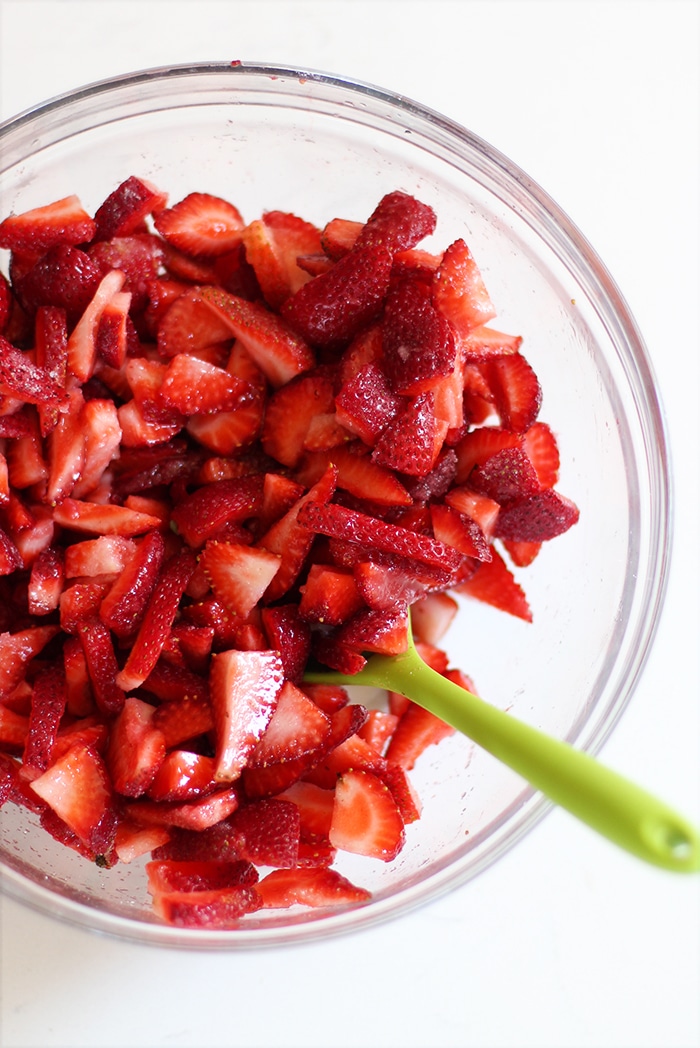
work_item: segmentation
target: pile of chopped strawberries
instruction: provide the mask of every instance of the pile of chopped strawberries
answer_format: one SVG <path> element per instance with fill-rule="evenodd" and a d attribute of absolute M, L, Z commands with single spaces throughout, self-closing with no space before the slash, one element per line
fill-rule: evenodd
<path fill-rule="evenodd" d="M 337 684 L 305 683 L 307 665 L 356 674 L 370 653 L 398 654 L 407 648 L 409 606 L 420 653 L 432 667 L 468 689 L 473 686 L 439 648 L 461 593 L 530 621 L 528 600 L 514 573 L 578 519 L 577 507 L 556 489 L 560 459 L 555 436 L 539 416 L 541 387 L 517 337 L 488 326 L 496 314 L 475 260 L 461 238 L 436 255 L 418 246 L 437 225 L 433 209 L 401 191 L 389 193 L 365 222 L 336 217 L 320 229 L 294 214 L 271 211 L 247 223 L 232 202 L 195 192 L 169 207 L 165 192 L 130 176 L 90 216 L 75 195 L 1 221 L 0 248 L 10 253 L 7 277 L 0 274 L 0 799 L 30 811 L 52 837 L 107 869 L 146 856 L 147 882 L 157 917 L 176 926 L 229 928 L 260 908 L 358 904 L 370 896 L 333 868 L 338 850 L 391 862 L 421 807 L 408 775 L 423 752 L 453 730 L 412 702 L 392 693 L 383 709 L 366 709 Z"/>

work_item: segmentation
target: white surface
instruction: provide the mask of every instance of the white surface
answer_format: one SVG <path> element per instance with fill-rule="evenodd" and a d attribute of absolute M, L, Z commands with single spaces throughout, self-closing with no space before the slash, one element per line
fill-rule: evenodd
<path fill-rule="evenodd" d="M 47 97 L 102 77 L 150 66 L 198 60 L 270 61 L 350 75 L 414 97 L 464 124 L 508 155 L 548 190 L 592 241 L 626 296 L 647 340 L 669 417 L 677 486 L 676 542 L 670 589 L 657 644 L 635 699 L 602 754 L 607 763 L 643 783 L 700 823 L 700 750 L 698 648 L 698 244 L 699 8 L 697 2 L 510 2 L 378 0 L 258 0 L 138 2 L 103 0 L 0 0 L 0 115 L 3 119 Z M 700 1043 L 700 880 L 659 873 L 623 855 L 560 812 L 553 812 L 525 841 L 475 882 L 412 915 L 353 937 L 287 950 L 226 955 L 173 953 L 106 940 L 43 918 L 6 899 L 1 904 L 0 1043 L 3 1047 L 206 1048 L 375 1048 L 697 1048 Z"/>

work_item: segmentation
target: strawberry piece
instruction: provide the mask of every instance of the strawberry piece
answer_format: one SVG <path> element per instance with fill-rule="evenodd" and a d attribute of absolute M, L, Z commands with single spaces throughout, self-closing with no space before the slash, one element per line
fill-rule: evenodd
<path fill-rule="evenodd" d="M 386 655 L 396 655 L 405 652 L 408 647 L 408 618 L 406 608 L 399 606 L 389 609 L 375 609 L 367 608 L 359 611 L 339 629 L 337 636 L 339 642 L 359 652 L 368 652 Z"/>
<path fill-rule="evenodd" d="M 7 279 L 1 272 L 0 274 L 0 335 L 6 330 L 10 319 L 14 298 L 13 292 Z"/>
<path fill-rule="evenodd" d="M 235 410 L 208 415 L 195 415 L 188 419 L 186 426 L 187 432 L 202 446 L 220 455 L 235 455 L 255 441 L 259 434 L 264 416 L 265 405 L 263 395 L 258 391 L 246 391 L 240 398 Z"/>
<path fill-rule="evenodd" d="M 51 762 L 53 748 L 61 719 L 65 711 L 67 698 L 65 674 L 60 663 L 47 666 L 38 673 L 33 685 L 29 726 L 23 757 L 23 766 L 40 771 L 45 771 Z"/>
<path fill-rule="evenodd" d="M 8 535 L 0 527 L 0 575 L 9 575 L 24 566 L 23 559 L 19 551 Z"/>
<path fill-rule="evenodd" d="M 121 639 L 132 636 L 139 627 L 159 572 L 165 553 L 165 547 L 163 539 L 159 532 L 154 530 L 147 533 L 138 546 L 134 555 L 125 567 L 122 574 L 115 581 L 100 603 L 99 614 L 103 623 Z"/>
<path fill-rule="evenodd" d="M 355 373 L 342 387 L 335 399 L 336 414 L 340 424 L 370 447 L 374 446 L 382 433 L 399 412 L 403 402 L 391 389 L 385 374 L 381 367 L 374 361 L 370 361 L 358 369 Z"/>
<path fill-rule="evenodd" d="M 429 288 L 419 280 L 405 277 L 393 286 L 387 298 L 382 328 L 382 337 L 384 368 L 391 386 L 395 393 L 412 396 L 433 389 L 442 377 L 450 375 L 454 371 L 457 361 L 456 341 L 448 321 L 437 311 L 432 302 Z"/>
<path fill-rule="evenodd" d="M 0 748 L 7 751 L 21 753 L 26 747 L 30 725 L 29 717 L 16 712 L 8 707 L 0 705 Z"/>
<path fill-rule="evenodd" d="M 480 562 L 476 571 L 470 578 L 458 584 L 455 588 L 457 592 L 474 598 L 522 619 L 528 622 L 532 622 L 532 613 L 523 590 L 496 549 L 492 549 L 492 560 Z"/>
<path fill-rule="evenodd" d="M 260 439 L 266 453 L 284 465 L 294 468 L 299 462 L 304 450 L 305 440 L 312 421 L 319 413 L 331 411 L 334 403 L 332 380 L 328 375 L 320 372 L 312 372 L 297 377 L 276 392 L 268 399 Z"/>
<path fill-rule="evenodd" d="M 379 438 L 372 454 L 372 460 L 378 464 L 413 476 L 426 477 L 435 464 L 448 428 L 448 422 L 436 418 L 433 392 L 425 392 L 412 399 L 404 410 L 389 423 Z"/>
<path fill-rule="evenodd" d="M 157 326 L 157 340 L 159 353 L 164 358 L 173 358 L 182 353 L 194 353 L 209 346 L 230 341 L 232 336 L 229 325 L 202 299 L 199 288 L 191 288 L 176 297 L 168 307 L 164 309 Z"/>
<path fill-rule="evenodd" d="M 219 411 L 230 411 L 238 405 L 248 390 L 247 384 L 224 370 L 196 357 L 182 353 L 172 359 L 165 371 L 159 394 L 160 399 L 170 408 L 180 412 L 184 415 L 215 413 Z"/>
<path fill-rule="evenodd" d="M 193 672 L 181 664 L 169 660 L 165 645 L 163 653 L 142 686 L 144 690 L 148 691 L 164 704 L 183 697 L 207 704 L 209 696 L 208 686 L 205 677 Z"/>
<path fill-rule="evenodd" d="M 443 672 L 447 669 L 446 656 L 436 648 L 454 620 L 458 611 L 458 603 L 448 594 L 443 592 L 429 593 L 412 605 L 411 610 L 412 625 L 417 645 L 423 658 L 439 672 Z M 433 650 L 429 656 L 425 651 L 426 644 Z"/>
<path fill-rule="evenodd" d="M 303 682 L 301 686 L 303 691 L 325 712 L 330 715 L 346 705 L 349 701 L 348 691 L 342 685 L 328 684 L 314 684 Z"/>
<path fill-rule="evenodd" d="M 53 516 L 56 523 L 67 529 L 78 532 L 101 535 L 117 535 L 125 537 L 132 537 L 140 535 L 159 527 L 162 521 L 157 517 L 114 504 L 101 504 L 86 502 L 68 497 L 55 507 Z"/>
<path fill-rule="evenodd" d="M 356 249 L 343 257 L 327 272 L 316 277 L 304 285 L 283 304 L 280 314 L 311 345 L 323 347 L 338 346 L 348 342 L 364 327 L 378 316 L 388 290 L 391 270 L 391 256 L 385 247 L 379 245 Z"/>
<path fill-rule="evenodd" d="M 59 602 L 60 628 L 66 633 L 76 636 L 82 626 L 96 618 L 102 601 L 110 586 L 110 581 L 100 578 L 85 582 L 77 582 L 65 588 L 61 594 Z"/>
<path fill-rule="evenodd" d="M 153 283 L 160 285 L 159 274 L 164 254 L 160 239 L 148 233 L 143 233 L 127 236 L 119 236 L 92 244 L 88 250 L 89 257 L 103 276 L 110 270 L 121 270 L 125 275 L 124 292 L 130 293 L 132 310 L 140 314 L 145 312 L 153 294 Z"/>
<path fill-rule="evenodd" d="M 509 447 L 497 452 L 483 463 L 474 467 L 469 476 L 469 484 L 479 493 L 497 502 L 502 505 L 515 499 L 526 498 L 540 491 L 540 486 L 538 476 L 525 450 L 521 447 Z"/>
<path fill-rule="evenodd" d="M 235 789 L 220 789 L 216 791 L 191 801 L 177 802 L 151 801 L 141 797 L 126 805 L 124 809 L 128 818 L 147 826 L 158 826 L 192 831 L 198 834 L 216 826 L 231 815 L 239 806 L 239 796 Z"/>
<path fill-rule="evenodd" d="M 114 789 L 123 796 L 138 797 L 148 790 L 165 758 L 165 738 L 153 721 L 156 708 L 135 697 L 128 697 L 112 726 L 106 757 L 106 762 Z"/>
<path fill-rule="evenodd" d="M 64 553 L 60 547 L 48 546 L 39 553 L 32 565 L 28 587 L 28 609 L 31 615 L 45 615 L 55 611 L 58 607 L 65 580 Z"/>
<path fill-rule="evenodd" d="M 66 398 L 63 388 L 57 384 L 48 371 L 34 364 L 26 354 L 16 348 L 0 334 L 0 392 L 6 396 L 19 398 L 26 403 L 37 404 L 52 404 L 59 405 Z"/>
<path fill-rule="evenodd" d="M 232 781 L 239 777 L 249 757 L 271 718 L 283 683 L 283 667 L 279 655 L 272 651 L 242 651 L 230 650 L 219 653 L 212 661 L 210 676 L 210 689 L 216 729 L 216 777 L 218 781 Z"/>
<path fill-rule="evenodd" d="M 539 421 L 532 424 L 523 436 L 523 448 L 536 472 L 540 488 L 544 489 L 555 487 L 559 476 L 560 459 L 557 441 L 551 429 L 546 423 Z"/>
<path fill-rule="evenodd" d="M 338 218 L 329 221 L 321 231 L 321 244 L 323 252 L 332 260 L 336 261 L 348 253 L 353 247 L 365 224 L 361 222 Z"/>
<path fill-rule="evenodd" d="M 496 408 L 503 426 L 517 433 L 523 433 L 535 422 L 541 406 L 542 391 L 535 371 L 524 357 L 520 353 L 497 357 L 487 364 L 488 381 L 493 392 Z"/>
<path fill-rule="evenodd" d="M 285 681 L 281 689 L 272 715 L 259 741 L 249 757 L 248 767 L 263 767 L 267 765 L 294 759 L 322 746 L 330 732 L 330 721 L 327 715 L 297 687 L 289 681 Z"/>
<path fill-rule="evenodd" d="M 107 716 L 118 713 L 122 710 L 124 703 L 124 694 L 116 682 L 118 666 L 110 634 L 107 628 L 96 615 L 78 624 L 77 633 L 83 648 L 93 693 L 98 709 Z"/>
<path fill-rule="evenodd" d="M 76 743 L 44 772 L 30 783 L 31 790 L 47 804 L 93 855 L 100 856 L 107 854 L 113 846 L 116 832 L 117 818 L 108 774 L 104 762 L 98 753 L 88 746 Z"/>
<path fill-rule="evenodd" d="M 458 484 L 464 484 L 469 477 L 474 466 L 484 464 L 491 456 L 504 449 L 522 446 L 522 438 L 517 434 L 505 428 L 486 426 L 481 426 L 470 431 L 461 439 L 455 449 L 457 457 L 457 465 L 456 480 Z"/>
<path fill-rule="evenodd" d="M 13 251 L 27 251 L 42 253 L 57 244 L 68 244 L 73 245 L 90 242 L 95 232 L 95 224 L 90 216 L 84 210 L 77 196 L 71 195 L 54 202 L 16 215 L 11 215 L 0 223 L 0 247 Z"/>
<path fill-rule="evenodd" d="M 77 479 L 81 477 L 85 462 L 85 438 L 80 420 L 84 399 L 80 388 L 74 388 L 69 395 L 66 410 L 60 413 L 57 424 L 50 433 L 47 441 L 49 474 L 44 498 L 47 503 L 54 504 L 71 495 Z"/>
<path fill-rule="evenodd" d="M 184 861 L 166 860 L 153 860 L 145 865 L 149 890 L 153 895 L 171 892 L 200 892 L 238 886 L 251 886 L 257 883 L 259 876 L 254 866 L 245 860 L 237 860 L 230 862 L 215 860 Z"/>
<path fill-rule="evenodd" d="M 82 644 L 77 636 L 67 636 L 63 645 L 63 662 L 66 685 L 66 711 L 73 717 L 82 717 L 91 715 L 96 710 Z"/>
<path fill-rule="evenodd" d="M 493 538 L 494 530 L 500 507 L 497 502 L 477 492 L 466 486 L 454 486 L 444 496 L 446 504 L 464 516 L 469 517 L 477 523 L 488 542 Z"/>
<path fill-rule="evenodd" d="M 438 744 L 441 740 L 454 734 L 455 729 L 428 711 L 414 703 L 409 703 L 408 707 L 402 715 L 394 732 L 386 753 L 387 760 L 397 764 L 405 770 L 413 769 L 419 757 L 429 746 Z"/>
<path fill-rule="evenodd" d="M 345 675 L 353 675 L 361 671 L 366 664 L 366 659 L 359 651 L 342 642 L 335 633 L 327 634 L 319 632 L 312 634 L 312 654 L 317 661 L 329 668 Z"/>
<path fill-rule="evenodd" d="M 553 489 L 547 489 L 529 497 L 516 500 L 501 509 L 496 525 L 494 535 L 499 538 L 518 541 L 539 542 L 549 540 L 564 533 L 579 520 L 579 510 L 573 502 Z"/>
<path fill-rule="evenodd" d="M 68 340 L 68 365 L 71 372 L 80 382 L 87 382 L 93 374 L 97 357 L 97 335 L 100 319 L 105 308 L 117 293 L 121 292 L 125 281 L 125 274 L 119 270 L 111 270 L 101 280 L 91 299 L 71 333 Z"/>
<path fill-rule="evenodd" d="M 110 366 L 119 369 L 125 362 L 127 356 L 129 336 L 130 311 L 132 300 L 131 292 L 122 291 L 114 294 L 106 304 L 100 315 L 95 334 L 95 344 L 96 356 Z"/>
<path fill-rule="evenodd" d="M 281 558 L 281 564 L 265 595 L 266 601 L 271 602 L 279 599 L 286 594 L 296 580 L 302 568 L 313 542 L 313 534 L 298 518 L 307 505 L 320 505 L 328 501 L 333 495 L 337 473 L 334 468 L 330 468 L 286 514 L 272 525 L 270 529 L 258 540 L 257 545 Z"/>
<path fill-rule="evenodd" d="M 429 585 L 426 581 L 415 577 L 414 573 L 409 570 L 403 570 L 395 564 L 382 564 L 373 561 L 360 561 L 353 566 L 353 573 L 357 588 L 365 604 L 377 610 L 386 610 L 400 606 L 410 605 L 425 592 Z"/>
<path fill-rule="evenodd" d="M 371 892 L 356 886 L 336 871 L 322 867 L 317 868 L 298 868 L 291 870 L 275 870 L 266 875 L 256 886 L 256 890 L 262 901 L 262 906 L 269 909 L 288 908 L 297 904 L 315 908 L 344 906 L 367 902 L 371 897 Z"/>
<path fill-rule="evenodd" d="M 99 267 L 87 253 L 69 244 L 56 244 L 43 254 L 22 278 L 15 282 L 15 291 L 27 313 L 32 316 L 43 306 L 63 309 L 70 324 L 74 324 L 87 307 L 100 282 L 101 275 Z"/>
<path fill-rule="evenodd" d="M 166 561 L 151 595 L 142 621 L 125 665 L 116 678 L 117 685 L 125 692 L 132 690 L 143 683 L 155 665 L 172 626 L 182 596 L 195 569 L 196 561 L 190 550 L 183 550 Z"/>
<path fill-rule="evenodd" d="M 316 502 L 307 502 L 299 510 L 298 519 L 300 524 L 318 533 L 333 537 L 354 541 L 370 549 L 393 553 L 436 567 L 451 570 L 459 567 L 462 561 L 462 555 L 435 539 L 335 504 L 324 505 Z"/>
<path fill-rule="evenodd" d="M 354 250 L 375 246 L 381 246 L 392 253 L 411 249 L 421 240 L 434 232 L 436 225 L 436 214 L 432 207 L 401 191 L 395 191 L 384 196 L 360 232 L 354 246 Z"/>
<path fill-rule="evenodd" d="M 367 720 L 358 733 L 360 738 L 379 754 L 383 754 L 394 732 L 399 720 L 398 715 L 378 709 L 370 709 Z"/>
<path fill-rule="evenodd" d="M 212 312 L 226 324 L 231 335 L 240 340 L 252 359 L 264 374 L 274 388 L 278 388 L 291 380 L 295 376 L 311 369 L 315 364 L 314 354 L 309 347 L 282 318 L 258 304 L 228 293 L 218 287 L 202 287 L 200 291 L 201 298 L 208 305 Z M 303 293 L 303 288 L 297 294 Z"/>
<path fill-rule="evenodd" d="M 240 857 L 257 865 L 272 866 L 279 868 L 290 868 L 296 865 L 300 835 L 300 815 L 295 804 L 274 797 L 249 803 L 239 808 L 229 820 L 229 825 L 236 838 L 236 844 Z"/>
<path fill-rule="evenodd" d="M 398 808 L 390 791 L 380 778 L 368 771 L 350 769 L 340 777 L 336 786 L 334 807 L 329 836 L 332 844 L 339 849 L 389 862 L 396 858 L 403 846 L 405 839 L 404 823 Z"/>
<path fill-rule="evenodd" d="M 491 560 L 491 548 L 478 523 L 449 506 L 441 503 L 435 503 L 430 506 L 431 518 L 435 537 L 445 544 L 458 550 L 466 556 L 480 560 Z"/>
<path fill-rule="evenodd" d="M 487 357 L 515 353 L 519 351 L 523 341 L 522 337 L 507 334 L 486 326 L 477 326 L 461 337 L 461 348 L 467 360 L 482 361 Z"/>
<path fill-rule="evenodd" d="M 198 548 L 219 532 L 224 525 L 230 522 L 242 522 L 257 515 L 262 502 L 263 479 L 258 476 L 251 476 L 219 481 L 203 486 L 177 504 L 172 512 L 172 520 L 181 536 L 190 547 Z"/>
<path fill-rule="evenodd" d="M 174 750 L 166 755 L 156 770 L 148 789 L 149 798 L 158 801 L 185 801 L 211 793 L 217 786 L 215 778 L 215 760 L 209 756 L 184 750 Z"/>
<path fill-rule="evenodd" d="M 167 196 L 148 181 L 131 175 L 115 189 L 98 208 L 95 217 L 95 228 L 94 239 L 99 241 L 110 240 L 116 237 L 126 237 L 138 230 L 146 217 L 160 211 L 166 204 Z M 88 236 L 85 240 L 93 239 Z"/>
<path fill-rule="evenodd" d="M 403 506 L 410 505 L 412 500 L 404 485 L 391 470 L 374 462 L 357 440 L 356 441 L 344 447 L 337 447 L 326 453 L 306 457 L 296 475 L 300 479 L 308 481 L 322 474 L 330 466 L 337 468 L 337 486 L 357 497 L 363 499 L 371 492 L 372 503 L 377 506 Z"/>
<path fill-rule="evenodd" d="M 197 257 L 213 258 L 231 251 L 240 243 L 244 224 L 239 211 L 233 204 L 214 195 L 194 192 L 190 194 L 170 208 L 161 210 L 154 218 L 154 226 L 163 238 L 184 253 Z"/>
<path fill-rule="evenodd" d="M 0 635 L 0 700 L 5 699 L 24 678 L 29 664 L 53 639 L 60 630 L 54 624 L 27 628 L 13 633 L 5 632 Z"/>
<path fill-rule="evenodd" d="M 312 564 L 305 583 L 301 588 L 301 600 L 299 606 L 299 613 L 304 619 L 331 626 L 338 625 L 346 621 L 364 605 L 352 573 L 318 564 Z"/>
<path fill-rule="evenodd" d="M 82 406 L 79 419 L 84 439 L 84 461 L 80 477 L 76 481 L 70 494 L 78 500 L 86 498 L 96 490 L 109 466 L 119 455 L 122 434 L 115 405 L 111 400 L 100 398 L 87 400 Z"/>
<path fill-rule="evenodd" d="M 240 923 L 240 918 L 261 908 L 262 901 L 257 889 L 249 886 L 234 886 L 225 888 L 196 891 L 189 891 L 158 893 L 153 897 L 154 912 L 167 924 L 181 928 L 203 928 L 223 931 L 237 928 Z"/>
<path fill-rule="evenodd" d="M 219 542 L 209 539 L 200 556 L 200 562 L 216 596 L 232 614 L 246 617 L 258 603 L 281 566 L 281 558 L 263 549 L 230 542 Z"/>
<path fill-rule="evenodd" d="M 527 567 L 532 563 L 540 551 L 542 543 L 530 541 L 503 540 L 503 545 L 508 554 L 513 565 L 517 567 Z"/>
<path fill-rule="evenodd" d="M 100 538 L 79 542 L 66 548 L 64 562 L 66 578 L 121 573 L 135 552 L 136 546 L 133 540 L 117 536 L 101 536 Z"/>
<path fill-rule="evenodd" d="M 447 248 L 433 282 L 432 293 L 433 301 L 442 315 L 448 319 L 460 336 L 466 336 L 495 316 L 496 312 L 489 296 L 479 269 L 466 243 L 462 239 L 458 239 Z"/>
<path fill-rule="evenodd" d="M 198 736 L 210 733 L 214 728 L 214 714 L 208 698 L 188 695 L 186 692 L 182 697 L 163 702 L 155 711 L 153 723 L 163 734 L 167 750 L 197 738 Z"/>
<path fill-rule="evenodd" d="M 299 810 L 300 822 L 300 831 L 303 839 L 310 840 L 327 839 L 330 829 L 334 800 L 333 790 L 324 789 L 309 782 L 297 781 L 280 795 L 278 799 L 293 802 Z"/>
<path fill-rule="evenodd" d="M 282 660 L 285 679 L 296 683 L 301 679 L 310 653 L 311 641 L 311 633 L 309 625 L 302 617 L 296 603 L 261 608 L 261 621 L 268 645 L 272 649 L 278 651 Z"/>
<path fill-rule="evenodd" d="M 117 826 L 114 849 L 119 862 L 129 863 L 153 851 L 157 847 L 165 845 L 170 838 L 170 831 L 164 827 L 143 827 L 122 817 Z"/>

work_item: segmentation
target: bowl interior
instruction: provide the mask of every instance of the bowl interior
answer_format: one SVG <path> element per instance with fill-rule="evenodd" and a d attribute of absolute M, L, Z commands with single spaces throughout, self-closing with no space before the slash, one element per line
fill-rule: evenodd
<path fill-rule="evenodd" d="M 335 216 L 365 220 L 384 193 L 400 188 L 436 207 L 439 227 L 425 247 L 440 251 L 459 236 L 469 242 L 499 313 L 493 325 L 524 336 L 523 351 L 540 377 L 544 392 L 541 416 L 557 432 L 562 458 L 560 490 L 579 504 L 580 524 L 544 549 L 531 568 L 517 572 L 534 610 L 532 626 L 467 600 L 445 641 L 453 664 L 469 672 L 482 696 L 548 732 L 595 751 L 612 728 L 631 693 L 646 658 L 663 596 L 669 540 L 669 498 L 664 428 L 646 352 L 625 303 L 600 261 L 558 207 L 514 165 L 463 128 L 412 103 L 374 88 L 315 73 L 256 67 L 203 66 L 146 72 L 91 87 L 14 120 L 0 130 L 0 214 L 21 211 L 75 192 L 91 213 L 122 180 L 135 173 L 168 191 L 172 203 L 194 189 L 226 196 L 249 221 L 268 208 L 292 211 L 320 225 Z M 4 886 L 11 894 L 43 910 L 110 932 L 173 945 L 230 946 L 280 942 L 345 930 L 392 915 L 474 876 L 524 833 L 546 808 L 519 778 L 460 736 L 425 754 L 412 777 L 424 805 L 422 819 L 408 828 L 408 845 L 394 864 L 347 857 L 337 868 L 374 893 L 372 902 L 352 911 L 252 914 L 232 933 L 178 932 L 153 921 L 141 862 L 103 872 L 30 827 L 26 814 L 6 805 L 0 814 Z"/>

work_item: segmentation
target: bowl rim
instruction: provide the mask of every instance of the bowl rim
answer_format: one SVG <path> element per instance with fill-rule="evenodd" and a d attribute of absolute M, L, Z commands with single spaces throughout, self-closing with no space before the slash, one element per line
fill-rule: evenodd
<path fill-rule="evenodd" d="M 233 90 L 238 77 L 317 84 L 371 98 L 391 110 L 397 109 L 441 132 L 449 142 L 480 154 L 489 168 L 498 169 L 508 182 L 517 184 L 540 215 L 547 216 L 556 245 L 575 257 L 582 271 L 594 277 L 593 284 L 606 298 L 617 326 L 616 349 L 620 350 L 620 332 L 629 357 L 646 427 L 653 432 L 653 463 L 647 454 L 647 468 L 654 468 L 657 499 L 654 534 L 656 550 L 643 601 L 644 613 L 637 627 L 638 647 L 628 675 L 599 717 L 596 730 L 589 733 L 583 748 L 593 755 L 599 752 L 631 700 L 655 640 L 668 587 L 674 525 L 673 476 L 667 422 L 651 359 L 632 312 L 605 264 L 579 228 L 545 190 L 502 152 L 460 123 L 418 101 L 365 81 L 312 68 L 243 61 L 214 61 L 149 67 L 90 82 L 59 94 L 0 123 L 0 159 L 4 141 L 14 133 L 63 110 L 139 85 L 204 77 L 230 77 Z M 191 950 L 252 948 L 285 945 L 334 936 L 372 926 L 426 904 L 476 877 L 529 832 L 555 805 L 526 785 L 520 795 L 502 814 L 499 822 L 508 822 L 517 810 L 521 818 L 506 839 L 500 834 L 469 871 L 445 869 L 433 876 L 430 888 L 412 886 L 395 898 L 329 914 L 295 926 L 217 933 L 177 929 L 101 912 L 81 903 L 59 897 L 0 861 L 0 889 L 22 904 L 75 926 L 147 945 L 180 947 Z"/>

